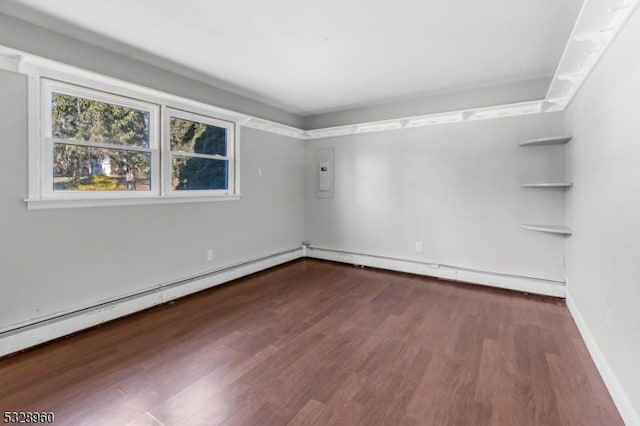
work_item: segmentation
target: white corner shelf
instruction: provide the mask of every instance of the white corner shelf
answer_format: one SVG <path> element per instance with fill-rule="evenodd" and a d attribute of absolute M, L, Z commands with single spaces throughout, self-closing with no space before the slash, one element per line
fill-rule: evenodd
<path fill-rule="evenodd" d="M 574 184 L 570 182 L 559 182 L 557 183 L 529 183 L 521 184 L 521 187 L 530 188 L 571 188 Z"/>
<path fill-rule="evenodd" d="M 565 226 L 557 225 L 547 225 L 525 224 L 521 224 L 520 226 L 525 229 L 542 232 L 565 235 L 571 235 L 572 231 L 569 227 Z"/>
<path fill-rule="evenodd" d="M 520 226 L 525 229 L 534 231 L 567 236 L 572 235 L 572 231 L 569 227 L 560 225 L 525 224 L 521 224 Z M 552 145 L 559 145 L 568 143 L 573 137 L 569 135 L 564 135 L 562 136 L 558 136 L 542 138 L 525 141 L 519 144 L 522 147 Z M 523 183 L 519 186 L 523 188 L 562 189 L 567 189 L 573 186 L 573 182 L 539 182 L 535 183 Z"/>
<path fill-rule="evenodd" d="M 573 136 L 559 136 L 555 137 L 551 137 L 532 140 L 526 141 L 519 145 L 523 147 L 531 146 L 554 145 L 565 144 L 571 140 Z"/>

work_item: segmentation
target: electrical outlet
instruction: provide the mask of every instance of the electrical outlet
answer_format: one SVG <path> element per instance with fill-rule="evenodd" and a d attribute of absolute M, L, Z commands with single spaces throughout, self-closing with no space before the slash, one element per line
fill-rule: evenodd
<path fill-rule="evenodd" d="M 207 249 L 206 255 L 207 261 L 212 261 L 213 259 L 213 250 L 209 249 L 208 251 Z"/>
<path fill-rule="evenodd" d="M 415 245 L 415 251 L 418 252 L 422 252 L 422 242 L 416 242 Z"/>

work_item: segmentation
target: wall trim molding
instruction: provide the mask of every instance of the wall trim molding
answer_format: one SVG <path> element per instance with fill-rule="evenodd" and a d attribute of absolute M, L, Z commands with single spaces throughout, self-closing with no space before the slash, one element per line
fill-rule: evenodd
<path fill-rule="evenodd" d="M 397 130 L 439 125 L 508 117 L 537 114 L 564 110 L 563 106 L 544 100 L 535 100 L 530 101 L 451 111 L 404 117 L 393 119 L 360 123 L 304 131 L 303 139 L 321 139 L 331 137 L 352 135 L 393 130 Z"/>
<path fill-rule="evenodd" d="M 563 110 L 569 105 L 590 74 L 597 65 L 637 7 L 640 0 L 628 0 L 621 2 L 610 0 L 591 1 L 585 0 L 582 6 L 553 77 L 545 98 L 548 102 L 552 102 L 561 106 Z"/>
<path fill-rule="evenodd" d="M 265 255 L 222 267 L 204 274 L 165 284 L 132 294 L 104 302 L 96 305 L 58 314 L 26 323 L 16 324 L 0 331 L 0 357 L 14 353 L 121 317 L 194 293 L 303 257 L 303 250 L 300 246 L 271 253 Z"/>
<path fill-rule="evenodd" d="M 25 75 L 31 78 L 45 77 L 75 84 L 79 80 L 87 80 L 89 87 L 93 82 L 137 93 L 148 98 L 143 100 L 152 103 L 157 103 L 159 99 L 193 109 L 206 115 L 219 116 L 224 119 L 236 122 L 241 126 L 247 127 L 299 139 L 303 139 L 304 130 L 287 125 L 231 110 L 203 102 L 176 95 L 106 75 L 31 54 L 23 51 L 0 45 L 0 69 Z M 74 81 L 68 81 L 71 76 Z"/>
<path fill-rule="evenodd" d="M 34 78 L 46 77 L 63 81 L 71 78 L 75 81 L 79 79 L 106 85 L 133 92 L 148 97 L 147 102 L 155 102 L 159 99 L 184 105 L 236 122 L 241 126 L 302 140 L 320 139 L 330 137 L 436 125 L 503 117 L 543 113 L 563 110 L 561 106 L 541 100 L 530 101 L 445 112 L 403 117 L 394 119 L 361 123 L 311 130 L 305 130 L 268 120 L 167 93 L 123 80 L 80 68 L 0 45 L 0 69 L 18 73 Z"/>
<path fill-rule="evenodd" d="M 640 426 L 640 414 L 634 407 L 631 401 L 612 369 L 609 363 L 588 326 L 570 293 L 568 292 L 566 302 L 569 310 L 585 343 L 589 353 L 597 368 L 624 422 L 630 426 Z"/>
<path fill-rule="evenodd" d="M 372 267 L 389 270 L 439 278 L 443 279 L 531 293 L 562 298 L 566 295 L 564 282 L 530 277 L 520 276 L 496 272 L 483 271 L 448 265 L 410 260 L 367 254 L 309 246 L 306 250 L 306 257 Z"/>
<path fill-rule="evenodd" d="M 626 424 L 631 425 L 640 425 L 640 417 L 620 383 L 570 294 L 565 292 L 565 282 L 476 270 L 453 266 L 308 246 L 304 246 L 275 252 L 241 262 L 228 265 L 202 275 L 187 278 L 81 309 L 59 314 L 32 322 L 15 325 L 0 331 L 0 357 L 4 356 L 137 312 L 258 272 L 304 257 L 365 266 L 438 278 L 557 297 L 566 297 L 567 306 L 577 326 L 589 352 L 614 402 Z"/>
<path fill-rule="evenodd" d="M 564 282 L 492 272 L 482 271 L 446 265 L 314 247 L 304 244 L 303 246 L 282 250 L 221 267 L 206 273 L 159 285 L 142 291 L 105 301 L 98 304 L 12 325 L 0 330 L 0 357 L 7 355 L 140 311 L 261 271 L 304 257 L 347 263 L 440 278 L 448 280 L 558 297 L 565 297 L 565 286 Z"/>
<path fill-rule="evenodd" d="M 611 1 L 592 2 L 585 1 L 564 50 L 563 55 L 555 71 L 554 77 L 544 99 L 460 110 L 402 117 L 391 119 L 309 130 L 301 129 L 272 121 L 176 96 L 172 97 L 183 103 L 190 103 L 197 107 L 208 109 L 233 119 L 242 126 L 303 140 L 311 140 L 332 137 L 446 124 L 505 117 L 545 113 L 565 110 L 589 75 L 638 6 L 639 0 L 630 0 L 622 6 L 617 6 Z M 159 93 L 165 98 L 170 95 L 159 91 L 96 73 L 7 47 L 0 46 L 0 69 L 31 75 L 44 71 L 61 72 L 92 79 L 100 79 L 115 85 L 133 87 L 137 91 L 155 95 Z"/>

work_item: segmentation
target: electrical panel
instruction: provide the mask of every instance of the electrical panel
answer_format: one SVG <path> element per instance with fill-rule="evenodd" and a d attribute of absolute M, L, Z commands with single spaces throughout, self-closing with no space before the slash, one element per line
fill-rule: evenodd
<path fill-rule="evenodd" d="M 317 189 L 316 193 L 318 198 L 331 198 L 334 194 L 334 150 L 331 148 L 318 149 L 316 162 L 317 166 Z"/>

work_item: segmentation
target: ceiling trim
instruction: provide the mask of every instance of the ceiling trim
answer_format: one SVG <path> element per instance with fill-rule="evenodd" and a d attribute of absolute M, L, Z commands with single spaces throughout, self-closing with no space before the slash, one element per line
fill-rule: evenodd
<path fill-rule="evenodd" d="M 305 139 L 319 139 L 331 137 L 412 128 L 490 119 L 542 113 L 563 110 L 559 105 L 540 100 L 523 102 L 460 110 L 387 120 L 362 123 L 325 128 L 306 131 L 303 135 Z"/>
<path fill-rule="evenodd" d="M 606 51 L 638 6 L 638 0 L 585 0 L 568 41 L 545 98 L 547 101 L 555 103 L 563 107 L 568 106 L 573 99 L 584 82 L 603 56 Z"/>
<path fill-rule="evenodd" d="M 437 113 L 411 117 L 404 117 L 395 119 L 353 124 L 306 131 L 303 136 L 307 139 L 314 139 L 407 128 L 427 126 L 502 117 L 542 113 L 565 110 L 574 98 L 583 84 L 638 6 L 640 0 L 585 0 L 582 7 L 544 100 L 534 101 Z"/>
<path fill-rule="evenodd" d="M 148 97 L 152 101 L 159 98 L 175 102 L 214 114 L 220 115 L 224 119 L 231 120 L 243 126 L 300 139 L 303 139 L 304 130 L 280 123 L 271 121 L 206 103 L 175 95 L 98 73 L 37 56 L 16 49 L 0 46 L 0 69 L 6 70 L 30 76 L 55 78 L 63 80 L 80 79 L 90 82 L 106 84 L 115 87 L 136 92 Z"/>
<path fill-rule="evenodd" d="M 637 7 L 640 0 L 585 0 L 545 98 L 539 100 L 403 117 L 393 119 L 360 123 L 310 130 L 305 130 L 272 121 L 195 101 L 188 101 L 189 103 L 217 111 L 237 121 L 242 126 L 303 140 L 313 140 L 341 136 L 438 125 L 542 113 L 565 110 L 575 96 L 582 85 Z M 143 92 L 156 94 L 160 91 L 144 87 L 16 50 L 0 46 L 0 69 L 26 74 L 32 65 L 108 81 L 134 88 Z M 184 102 L 186 98 L 174 97 Z"/>

